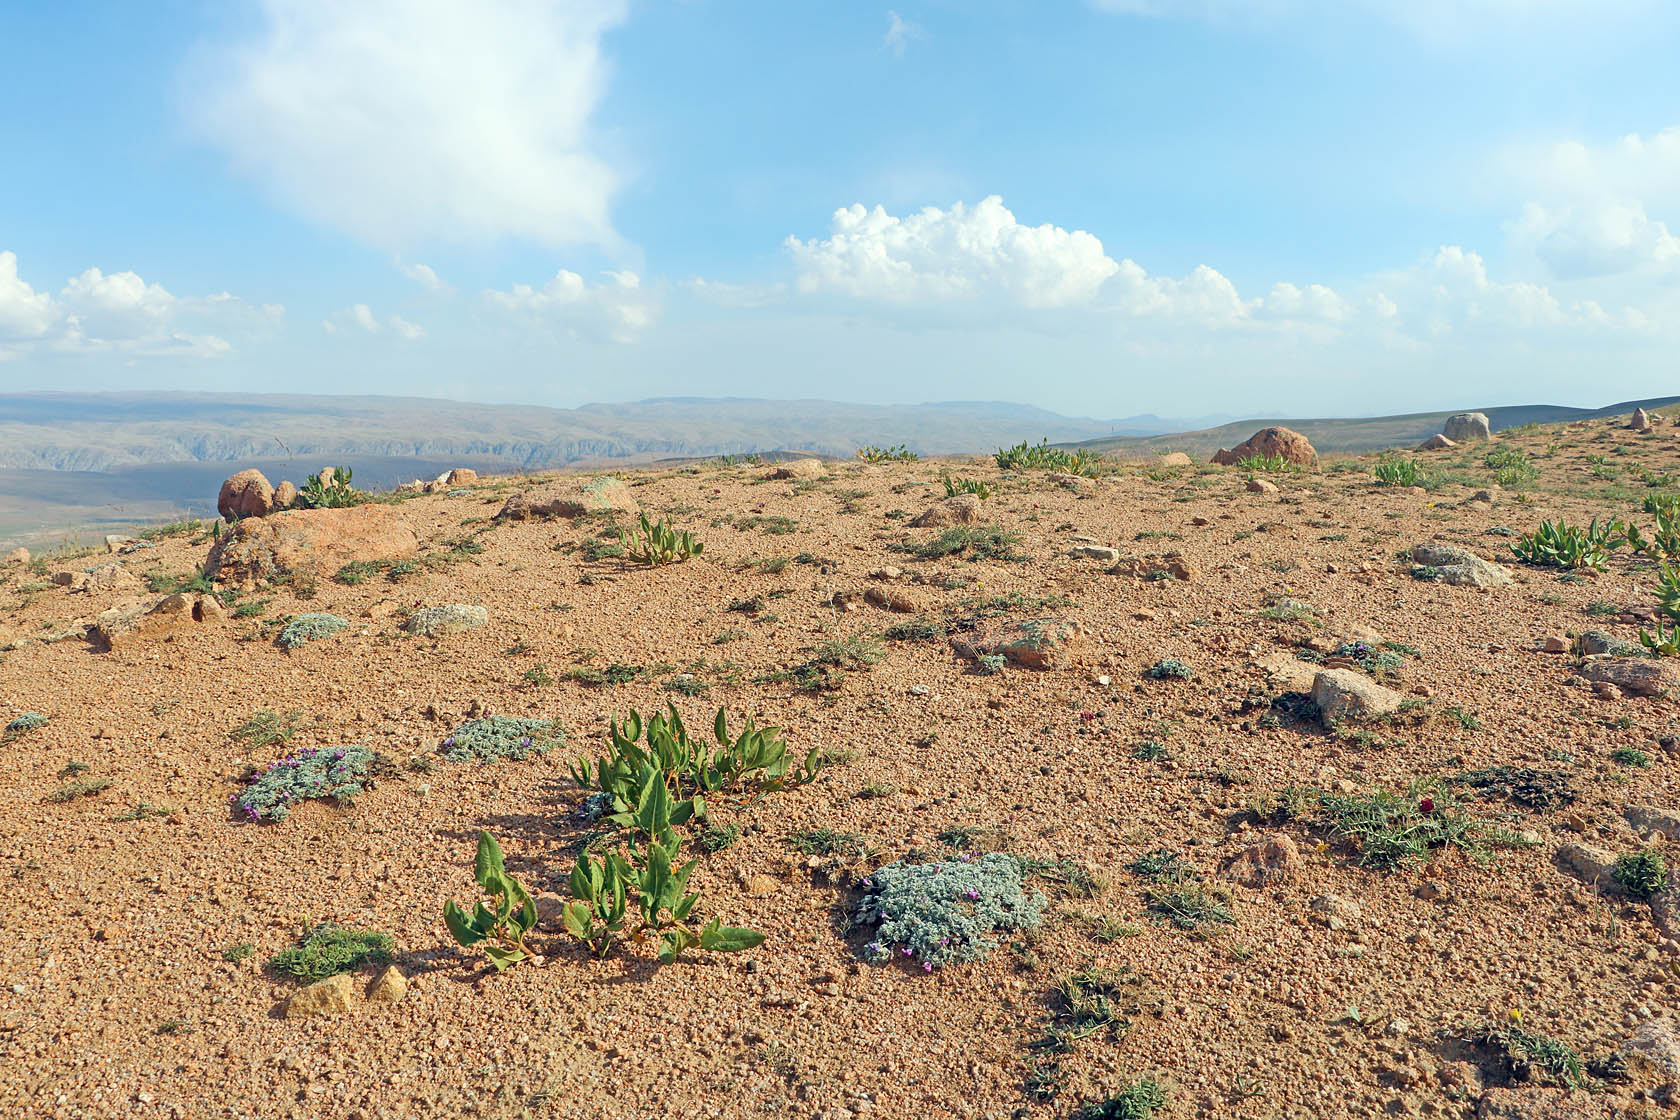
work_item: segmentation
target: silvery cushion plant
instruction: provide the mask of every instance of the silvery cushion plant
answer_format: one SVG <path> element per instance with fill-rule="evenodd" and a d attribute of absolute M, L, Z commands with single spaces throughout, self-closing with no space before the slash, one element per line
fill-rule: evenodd
<path fill-rule="evenodd" d="M 304 748 L 273 763 L 247 787 L 237 800 L 238 809 L 254 822 L 284 820 L 292 807 L 306 800 L 327 799 L 347 802 L 362 791 L 374 764 L 375 754 L 366 747 L 352 745 L 334 748 Z"/>
<path fill-rule="evenodd" d="M 1008 853 L 994 852 L 977 857 L 927 863 L 895 862 L 879 869 L 862 882 L 866 890 L 853 915 L 857 923 L 876 926 L 875 936 L 864 948 L 869 959 L 885 961 L 901 957 L 920 962 L 926 972 L 939 965 L 985 958 L 997 944 L 989 934 L 999 930 L 1036 928 L 1046 901 L 1040 893 L 1025 894 L 1020 862 Z"/>

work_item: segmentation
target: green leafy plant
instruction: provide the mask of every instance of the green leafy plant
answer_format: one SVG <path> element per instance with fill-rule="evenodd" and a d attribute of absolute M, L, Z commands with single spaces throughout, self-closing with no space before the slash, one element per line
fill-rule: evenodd
<path fill-rule="evenodd" d="M 1082 475 L 1093 475 L 1100 466 L 1100 456 L 1084 449 L 1073 452 L 1049 446 L 1046 437 L 1036 446 L 1024 441 L 1014 447 L 998 449 L 993 458 L 999 468 L 1006 470 L 1043 469 Z"/>
<path fill-rule="evenodd" d="M 1680 625 L 1666 625 L 1660 619 L 1655 622 L 1653 630 L 1648 631 L 1642 627 L 1639 632 L 1639 641 L 1642 646 L 1655 656 L 1670 657 L 1680 656 Z"/>
<path fill-rule="evenodd" d="M 1528 1080 L 1532 1071 L 1540 1072 L 1569 1088 L 1587 1088 L 1590 1083 L 1580 1056 L 1568 1045 L 1527 1030 L 1516 1023 L 1502 1025 L 1486 1024 L 1472 1033 L 1471 1042 L 1495 1050 L 1503 1057 L 1513 1078 Z"/>
<path fill-rule="evenodd" d="M 918 544 L 906 543 L 892 546 L 894 550 L 908 553 L 922 559 L 938 559 L 963 553 L 969 561 L 996 560 L 1008 562 L 1025 562 L 1029 557 L 1014 551 L 1014 546 L 1020 542 L 1020 535 L 995 526 L 957 526 L 946 530 L 932 540 Z"/>
<path fill-rule="evenodd" d="M 1237 460 L 1234 465 L 1240 472 L 1259 473 L 1291 473 L 1300 471 L 1302 467 L 1291 462 L 1280 455 L 1249 455 Z"/>
<path fill-rule="evenodd" d="M 1490 845 L 1514 847 L 1523 843 L 1514 835 L 1469 816 L 1438 780 L 1419 780 L 1400 793 L 1379 789 L 1367 794 L 1318 794 L 1317 801 L 1325 826 L 1336 837 L 1352 844 L 1360 864 L 1376 869 L 1393 870 L 1418 866 L 1427 860 L 1434 850 L 1452 845 L 1481 861 L 1487 859 Z"/>
<path fill-rule="evenodd" d="M 1524 535 L 1509 547 L 1520 560 L 1531 565 L 1571 569 L 1587 567 L 1598 569 L 1606 567 L 1611 552 L 1626 541 L 1626 528 L 1620 520 L 1612 519 L 1602 524 L 1595 518 L 1587 527 L 1569 526 L 1562 521 L 1543 521 L 1534 533 Z"/>
<path fill-rule="evenodd" d="M 884 962 L 901 956 L 918 961 L 930 973 L 935 966 L 985 958 L 997 945 L 990 935 L 1000 930 L 1029 930 L 1039 926 L 1045 901 L 1041 894 L 1025 894 L 1020 861 L 1007 853 L 991 852 L 973 859 L 917 863 L 899 861 L 878 869 L 861 882 L 865 890 L 852 915 L 858 924 L 875 927 L 875 936 L 864 948 L 870 959 Z"/>
<path fill-rule="evenodd" d="M 1381 458 L 1373 470 L 1375 480 L 1381 485 L 1387 487 L 1408 487 L 1420 485 L 1423 475 L 1414 459 L 1398 456 Z"/>
<path fill-rule="evenodd" d="M 1075 1120 L 1151 1120 L 1157 1110 L 1166 1105 L 1166 1094 L 1162 1087 L 1153 1080 L 1145 1078 L 1125 1086 L 1116 1094 L 1103 1101 L 1085 1105 L 1075 1116 Z"/>
<path fill-rule="evenodd" d="M 1525 451 L 1518 447 L 1506 445 L 1495 447 L 1485 454 L 1484 463 L 1493 473 L 1495 482 L 1506 488 L 1520 489 L 1538 480 L 1539 471 Z"/>
<path fill-rule="evenodd" d="M 856 455 L 858 459 L 873 463 L 896 461 L 917 461 L 921 458 L 918 453 L 908 450 L 907 445 L 902 444 L 887 448 L 871 445 L 864 445 L 857 450 Z"/>
<path fill-rule="evenodd" d="M 390 935 L 377 931 L 361 931 L 332 922 L 324 922 L 310 928 L 295 947 L 283 950 L 269 959 L 267 967 L 274 972 L 303 981 L 312 982 L 357 969 L 366 963 L 381 965 L 390 962 L 396 945 Z M 238 952 L 251 947 L 237 946 L 231 951 L 224 951 L 224 957 L 235 962 L 250 954 Z"/>
<path fill-rule="evenodd" d="M 474 877 L 485 898 L 476 901 L 470 914 L 451 899 L 445 901 L 443 916 L 454 939 L 465 948 L 481 944 L 489 961 L 498 972 L 534 955 L 525 945 L 525 938 L 538 921 L 538 909 L 526 886 L 506 873 L 502 849 L 489 831 L 480 831 L 474 865 Z"/>
<path fill-rule="evenodd" d="M 942 480 L 947 498 L 954 497 L 960 494 L 968 493 L 973 494 L 983 500 L 989 498 L 992 492 L 990 485 L 982 480 L 962 478 L 955 478 L 947 473 L 942 476 Z"/>
<path fill-rule="evenodd" d="M 1665 502 L 1657 505 L 1654 511 L 1655 523 L 1649 537 L 1642 533 L 1635 524 L 1629 523 L 1626 530 L 1627 543 L 1635 551 L 1655 558 L 1667 560 L 1680 555 L 1680 507 Z M 1651 505 L 1648 498 L 1647 509 Z"/>
<path fill-rule="evenodd" d="M 300 508 L 342 508 L 360 505 L 368 501 L 368 495 L 352 486 L 352 469 L 347 466 L 339 466 L 310 476 L 299 493 L 297 503 Z"/>
<path fill-rule="evenodd" d="M 657 524 L 651 523 L 646 514 L 642 513 L 625 549 L 626 558 L 651 566 L 658 566 L 680 562 L 702 553 L 705 546 L 689 531 L 679 531 L 673 528 L 668 520 L 663 518 Z"/>
<path fill-rule="evenodd" d="M 1142 672 L 1145 677 L 1155 680 L 1179 680 L 1190 679 L 1194 674 L 1193 668 L 1183 661 L 1168 658 L 1160 661 Z"/>
<path fill-rule="evenodd" d="M 1645 848 L 1638 852 L 1620 856 L 1612 867 L 1611 876 L 1631 898 L 1647 900 L 1666 889 L 1668 869 L 1663 853 L 1657 848 Z"/>
<path fill-rule="evenodd" d="M 751 800 L 813 781 L 823 766 L 818 751 L 808 752 L 802 765 L 797 765 L 777 727 L 758 727 L 748 716 L 738 733 L 731 735 L 724 707 L 718 708 L 713 726 L 714 747 L 690 738 L 676 706 L 669 705 L 669 714 L 654 713 L 644 722 L 640 713 L 632 709 L 621 723 L 615 719 L 609 722 L 609 752 L 592 765 L 586 759 L 569 767 L 572 778 L 583 788 L 612 797 L 612 812 L 607 819 L 624 828 L 636 824 L 636 807 L 646 797 L 649 781 L 656 781 L 680 799 L 678 825 L 691 816 L 704 816 L 706 795 L 738 796 Z"/>

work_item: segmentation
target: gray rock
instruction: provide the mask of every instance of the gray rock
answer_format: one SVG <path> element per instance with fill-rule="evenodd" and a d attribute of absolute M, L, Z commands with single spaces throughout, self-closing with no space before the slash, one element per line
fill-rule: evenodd
<path fill-rule="evenodd" d="M 1314 678 L 1311 691 L 1312 699 L 1319 709 L 1322 722 L 1330 725 L 1345 719 L 1372 719 L 1397 711 L 1404 699 L 1399 693 L 1378 684 L 1353 669 L 1327 669 L 1318 672 Z"/>
<path fill-rule="evenodd" d="M 1589 681 L 1613 684 L 1625 694 L 1644 696 L 1657 696 L 1672 690 L 1676 683 L 1673 673 L 1667 666 L 1655 660 L 1643 658 L 1604 658 L 1588 660 L 1580 669 L 1580 674 Z"/>
<path fill-rule="evenodd" d="M 1660 833 L 1669 840 L 1680 838 L 1680 811 L 1653 806 L 1627 806 L 1624 810 L 1624 816 L 1637 832 L 1644 834 L 1655 831 Z"/>
<path fill-rule="evenodd" d="M 1620 893 L 1620 888 L 1613 878 L 1611 873 L 1616 857 L 1608 851 L 1584 843 L 1572 841 L 1563 845 L 1557 852 L 1557 858 L 1564 868 L 1581 880 L 1612 893 Z"/>
<path fill-rule="evenodd" d="M 414 612 L 405 625 L 405 629 L 414 634 L 431 637 L 453 634 L 484 625 L 488 622 L 488 610 L 482 606 L 458 604 L 450 604 L 423 608 Z"/>
<path fill-rule="evenodd" d="M 1458 586 L 1497 587 L 1511 585 L 1515 581 L 1506 569 L 1482 558 L 1462 547 L 1436 543 L 1415 545 L 1411 553 L 1414 563 L 1434 569 L 1439 581 Z"/>
<path fill-rule="evenodd" d="M 1449 416 L 1444 423 L 1442 434 L 1456 442 L 1460 442 L 1489 439 L 1491 434 L 1489 419 L 1483 412 L 1468 412 Z"/>
<path fill-rule="evenodd" d="M 1582 655 L 1611 655 L 1617 657 L 1647 657 L 1645 648 L 1636 642 L 1625 641 L 1604 630 L 1595 629 L 1584 632 L 1576 641 Z"/>
<path fill-rule="evenodd" d="M 947 527 L 974 523 L 980 520 L 980 497 L 971 493 L 962 493 L 947 499 L 931 507 L 909 523 L 911 527 Z"/>
<path fill-rule="evenodd" d="M 1070 556 L 1077 559 L 1092 559 L 1112 563 L 1117 562 L 1120 557 L 1119 549 L 1095 545 L 1078 545 L 1070 550 Z"/>
<path fill-rule="evenodd" d="M 1650 1065 L 1661 1075 L 1669 1080 L 1680 1078 L 1680 1038 L 1677 1038 L 1675 1021 L 1664 1016 L 1649 1020 L 1641 1025 L 1633 1036 L 1622 1044 L 1621 1049 L 1624 1054 Z"/>

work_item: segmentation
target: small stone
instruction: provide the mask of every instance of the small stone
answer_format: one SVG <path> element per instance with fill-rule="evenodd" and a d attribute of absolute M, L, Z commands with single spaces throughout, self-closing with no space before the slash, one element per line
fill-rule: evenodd
<path fill-rule="evenodd" d="M 396 965 L 390 965 L 379 975 L 368 989 L 367 998 L 374 1002 L 393 1003 L 400 1001 L 406 993 L 408 982 Z"/>
<path fill-rule="evenodd" d="M 746 892 L 751 897 L 764 897 L 775 893 L 779 888 L 779 884 L 776 879 L 768 875 L 760 873 L 752 875 L 746 882 Z"/>
<path fill-rule="evenodd" d="M 1070 550 L 1070 557 L 1077 559 L 1090 559 L 1108 563 L 1116 563 L 1120 558 L 1120 550 L 1110 547 L 1095 545 L 1078 545 Z"/>
<path fill-rule="evenodd" d="M 356 995 L 354 979 L 350 974 L 339 974 L 306 986 L 295 993 L 286 1001 L 284 1012 L 285 1018 L 312 1017 L 345 1013 L 352 1007 Z"/>
<path fill-rule="evenodd" d="M 1267 494 L 1275 494 L 1279 492 L 1279 487 L 1270 481 L 1262 479 L 1250 479 L 1246 487 L 1249 492 Z"/>
<path fill-rule="evenodd" d="M 1554 634 L 1546 636 L 1542 641 L 1541 650 L 1547 653 L 1564 653 L 1568 651 L 1570 644 L 1568 639 Z"/>

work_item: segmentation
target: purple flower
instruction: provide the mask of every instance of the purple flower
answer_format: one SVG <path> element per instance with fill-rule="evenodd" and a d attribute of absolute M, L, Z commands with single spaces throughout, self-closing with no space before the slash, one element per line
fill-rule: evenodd
<path fill-rule="evenodd" d="M 924 973 L 929 973 L 933 970 L 933 966 L 931 962 L 923 962 Z"/>

